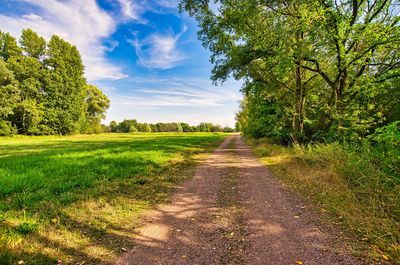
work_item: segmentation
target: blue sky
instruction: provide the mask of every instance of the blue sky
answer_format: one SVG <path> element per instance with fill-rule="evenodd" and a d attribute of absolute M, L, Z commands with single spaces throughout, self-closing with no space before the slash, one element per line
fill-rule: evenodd
<path fill-rule="evenodd" d="M 89 82 L 99 87 L 111 100 L 111 106 L 107 114 L 106 122 L 113 120 L 121 121 L 126 118 L 134 118 L 142 122 L 161 122 L 178 121 L 187 122 L 194 125 L 205 120 L 223 125 L 234 125 L 234 117 L 241 95 L 239 91 L 241 83 L 230 79 L 221 86 L 214 86 L 209 78 L 212 66 L 209 62 L 210 53 L 202 47 L 196 36 L 198 28 L 195 21 L 185 14 L 180 14 L 177 8 L 178 0 L 27 0 L 0 0 L 0 30 L 9 32 L 17 38 L 23 28 L 31 28 L 47 39 L 53 34 L 57 34 L 78 47 L 86 67 L 86 76 Z"/>

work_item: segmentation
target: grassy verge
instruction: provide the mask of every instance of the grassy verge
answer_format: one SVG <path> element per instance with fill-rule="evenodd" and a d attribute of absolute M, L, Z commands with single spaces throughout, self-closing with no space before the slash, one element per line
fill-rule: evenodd
<path fill-rule="evenodd" d="M 367 250 L 369 262 L 400 264 L 400 150 L 387 151 L 380 147 L 373 147 L 367 144 L 359 145 L 349 145 L 345 146 L 338 143 L 285 147 L 269 143 L 265 138 L 260 140 L 248 140 L 254 148 L 255 153 L 262 157 L 262 161 L 285 183 L 320 206 L 322 212 L 326 212 L 328 217 L 335 223 L 339 225 L 362 243 L 362 248 Z"/>
<path fill-rule="evenodd" d="M 64 264 L 111 264 L 122 252 L 131 248 L 142 211 L 157 203 L 165 201 L 176 183 L 190 176 L 191 170 L 201 156 L 215 147 L 225 136 L 221 134 L 202 133 L 190 134 L 167 134 L 143 134 L 131 135 L 125 134 L 83 135 L 64 137 L 17 137 L 0 139 L 0 264 L 15 264 L 21 260 L 26 264 L 56 264 L 60 261 Z"/>

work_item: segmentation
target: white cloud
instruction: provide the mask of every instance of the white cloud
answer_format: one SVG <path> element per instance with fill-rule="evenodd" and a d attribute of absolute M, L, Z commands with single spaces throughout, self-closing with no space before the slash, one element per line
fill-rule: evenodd
<path fill-rule="evenodd" d="M 156 3 L 161 6 L 169 8 L 177 8 L 180 2 L 180 0 L 158 0 Z"/>
<path fill-rule="evenodd" d="M 95 0 L 68 0 L 64 1 L 48 0 L 20 0 L 31 4 L 36 7 L 37 12 L 32 12 L 19 17 L 15 17 L 0 15 L 0 25 L 2 25 L 2 30 L 8 31 L 15 36 L 19 36 L 22 28 L 31 28 L 49 40 L 52 34 L 56 34 L 77 46 L 82 56 L 83 61 L 86 67 L 86 75 L 89 81 L 104 79 L 119 79 L 125 77 L 120 68 L 108 62 L 105 54 L 110 48 L 103 44 L 103 40 L 111 35 L 116 30 L 116 21 L 108 14 L 98 6 Z"/>
<path fill-rule="evenodd" d="M 107 116 L 107 122 L 114 120 L 120 120 L 131 117 L 134 117 L 143 122 L 154 122 L 181 121 L 196 124 L 203 121 L 209 121 L 223 125 L 227 124 L 234 125 L 234 114 L 237 110 L 238 103 L 242 96 L 239 90 L 241 86 L 241 82 L 230 80 L 221 87 L 214 86 L 208 78 L 183 78 L 169 77 L 163 78 L 151 76 L 141 77 L 136 77 L 131 79 L 127 79 L 131 84 L 131 90 L 124 89 L 125 93 L 121 94 L 119 91 L 102 88 L 107 94 L 111 100 L 111 106 Z"/>
<path fill-rule="evenodd" d="M 187 29 L 185 25 L 181 32 L 177 34 L 168 34 L 164 35 L 156 33 L 151 35 L 145 39 L 141 41 L 137 38 L 137 33 L 133 33 L 134 39 L 128 41 L 135 47 L 135 48 L 138 59 L 140 64 L 147 68 L 164 69 L 169 69 L 174 67 L 186 58 L 186 57 L 177 47 L 180 39 Z"/>
<path fill-rule="evenodd" d="M 120 4 L 121 14 L 123 15 L 123 19 L 126 20 L 131 20 L 136 22 L 137 23 L 146 23 L 146 21 L 141 17 L 142 13 L 146 11 L 147 7 L 148 8 L 146 3 L 142 1 L 126 0 L 118 0 L 119 6 Z"/>

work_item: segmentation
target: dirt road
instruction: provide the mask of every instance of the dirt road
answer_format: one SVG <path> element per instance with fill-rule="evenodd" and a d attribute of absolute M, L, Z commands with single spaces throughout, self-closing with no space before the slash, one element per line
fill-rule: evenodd
<path fill-rule="evenodd" d="M 227 138 L 197 169 L 194 177 L 179 188 L 169 204 L 161 206 L 147 215 L 144 226 L 136 242 L 136 247 L 128 252 L 116 263 L 141 265 L 148 264 L 284 264 L 360 264 L 336 244 L 336 237 L 318 226 L 317 218 L 298 198 L 282 187 L 275 177 L 254 157 L 240 136 L 236 135 Z"/>

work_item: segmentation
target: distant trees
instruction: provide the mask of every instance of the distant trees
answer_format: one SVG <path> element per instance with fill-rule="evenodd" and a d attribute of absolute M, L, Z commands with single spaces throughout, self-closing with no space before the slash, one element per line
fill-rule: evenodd
<path fill-rule="evenodd" d="M 119 123 L 115 121 L 111 121 L 109 125 L 102 129 L 106 132 L 126 133 L 139 132 L 143 132 L 147 133 L 154 132 L 179 132 L 177 133 L 186 132 L 234 132 L 235 130 L 227 126 L 223 128 L 219 125 L 215 125 L 211 123 L 201 123 L 196 126 L 191 126 L 186 123 L 158 123 L 154 124 L 142 123 L 137 122 L 137 120 L 133 119 L 126 119 Z"/>
<path fill-rule="evenodd" d="M 271 137 L 281 141 L 303 141 L 344 139 L 355 140 L 370 134 L 378 127 L 400 119 L 400 90 L 398 86 L 400 79 L 400 24 L 398 2 L 387 0 L 363 1 L 333 1 L 329 0 L 307 1 L 303 0 L 281 1 L 261 1 L 257 0 L 239 1 L 234 0 L 216 1 L 219 7 L 218 12 L 214 12 L 208 4 L 212 1 L 196 0 L 181 0 L 180 8 L 196 18 L 200 26 L 199 39 L 212 52 L 211 61 L 214 65 L 211 78 L 215 81 L 224 81 L 231 76 L 237 79 L 244 79 L 244 99 L 237 117 L 238 124 L 246 135 L 254 137 Z"/>
<path fill-rule="evenodd" d="M 88 85 L 84 76 L 84 68 L 78 49 L 54 34 L 47 44 L 45 39 L 39 36 L 33 30 L 27 29 L 22 31 L 21 37 L 18 44 L 15 38 L 8 33 L 0 32 L 0 135 L 8 135 L 16 133 L 32 135 L 63 134 L 68 134 L 80 132 L 88 133 L 101 132 L 101 120 L 105 118 L 105 113 L 109 106 L 109 100 L 101 91 L 92 85 Z"/>

